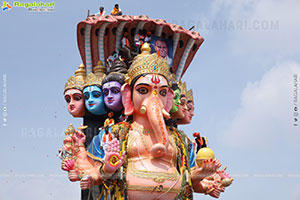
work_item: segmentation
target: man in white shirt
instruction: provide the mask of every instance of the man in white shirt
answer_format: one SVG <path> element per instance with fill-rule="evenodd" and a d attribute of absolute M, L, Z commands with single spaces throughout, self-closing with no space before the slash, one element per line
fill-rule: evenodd
<path fill-rule="evenodd" d="M 144 43 L 144 36 L 142 34 L 142 30 L 139 30 L 137 34 L 135 34 L 134 39 L 134 43 L 137 48 L 137 51 L 140 52 L 140 49 L 141 47 Z"/>
<path fill-rule="evenodd" d="M 121 44 L 122 50 L 126 53 L 126 57 L 127 59 L 131 59 L 131 46 L 129 41 L 128 36 L 129 35 L 127 31 L 124 31 L 122 41 L 121 39 Z"/>
<path fill-rule="evenodd" d="M 166 42 L 163 40 L 159 39 L 155 41 L 154 48 L 157 53 L 167 61 L 169 66 L 171 66 L 172 62 L 172 57 L 171 59 L 168 55 L 168 48 Z"/>
<path fill-rule="evenodd" d="M 99 10 L 99 12 L 95 15 L 98 16 L 104 16 L 105 14 L 104 7 L 100 7 Z"/>
<path fill-rule="evenodd" d="M 151 40 L 151 33 L 149 30 L 146 34 L 146 36 L 144 40 L 146 42 L 150 44 Z"/>

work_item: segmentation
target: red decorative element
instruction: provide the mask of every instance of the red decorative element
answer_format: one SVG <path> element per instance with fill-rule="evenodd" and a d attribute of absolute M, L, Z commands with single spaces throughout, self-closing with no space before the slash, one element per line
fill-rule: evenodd
<path fill-rule="evenodd" d="M 195 132 L 194 134 L 193 132 L 193 137 L 200 137 L 200 133 L 199 132 Z"/>
<path fill-rule="evenodd" d="M 160 80 L 158 76 L 156 75 L 152 75 L 152 80 L 151 78 L 152 83 L 154 83 L 156 85 L 160 83 Z"/>
<path fill-rule="evenodd" d="M 119 155 L 115 153 L 116 154 L 109 155 L 111 156 L 107 159 L 109 160 L 108 164 L 112 167 L 116 166 L 119 162 L 120 160 L 120 159 Z"/>
<path fill-rule="evenodd" d="M 160 51 L 156 51 L 156 52 L 158 56 L 159 58 L 160 56 Z"/>
<path fill-rule="evenodd" d="M 154 89 L 157 89 L 159 87 L 155 86 L 154 85 Z"/>

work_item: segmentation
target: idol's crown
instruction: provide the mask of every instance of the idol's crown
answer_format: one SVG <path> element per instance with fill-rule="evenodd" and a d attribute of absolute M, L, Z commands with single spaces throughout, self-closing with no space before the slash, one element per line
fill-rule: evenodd
<path fill-rule="evenodd" d="M 185 96 L 187 96 L 186 82 L 184 82 L 180 81 L 179 83 L 179 87 L 181 91 L 181 94 Z"/>
<path fill-rule="evenodd" d="M 159 56 L 155 53 L 152 54 L 150 53 L 151 49 L 148 43 L 146 43 L 142 46 L 141 50 L 141 54 L 137 55 L 134 59 L 134 60 L 125 77 L 125 81 L 130 84 L 134 78 L 142 74 L 156 74 L 163 75 L 168 81 L 169 70 L 169 66 L 166 60 Z"/>
<path fill-rule="evenodd" d="M 194 102 L 193 96 L 193 92 L 191 88 L 190 90 L 187 91 L 186 96 L 188 101 L 190 101 Z"/>
<path fill-rule="evenodd" d="M 75 72 L 75 77 L 71 75 L 67 82 L 65 86 L 64 91 L 68 90 L 69 89 L 77 89 L 82 90 L 84 86 L 86 77 L 86 71 L 83 64 L 81 64 Z"/>
<path fill-rule="evenodd" d="M 99 87 L 103 86 L 102 85 L 102 80 L 104 79 L 105 75 L 104 73 L 97 73 L 99 74 L 95 73 L 97 74 L 90 72 L 92 73 L 89 73 L 86 79 L 86 83 L 85 83 L 84 87 L 95 85 Z"/>

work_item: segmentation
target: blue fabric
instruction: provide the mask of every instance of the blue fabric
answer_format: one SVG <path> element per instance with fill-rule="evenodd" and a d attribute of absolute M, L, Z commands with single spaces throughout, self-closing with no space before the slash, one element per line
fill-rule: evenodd
<path fill-rule="evenodd" d="M 196 157 L 194 149 L 195 149 L 193 143 L 189 143 L 190 150 L 189 154 L 190 152 L 190 168 L 197 166 L 195 165 L 195 161 Z"/>
<path fill-rule="evenodd" d="M 91 154 L 98 158 L 103 159 L 104 159 L 105 155 L 105 152 L 103 148 L 103 140 L 102 142 L 103 137 L 105 134 L 105 129 L 103 129 L 97 134 L 99 135 L 94 136 L 94 139 L 93 137 L 92 141 L 89 146 L 88 151 Z M 110 132 L 110 127 L 109 130 Z"/>

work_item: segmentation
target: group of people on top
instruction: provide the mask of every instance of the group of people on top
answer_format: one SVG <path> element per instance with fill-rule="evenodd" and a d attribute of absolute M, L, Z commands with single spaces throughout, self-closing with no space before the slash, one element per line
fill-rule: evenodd
<path fill-rule="evenodd" d="M 115 4 L 114 7 L 111 12 L 111 15 L 115 16 L 119 16 L 122 15 L 122 10 L 120 9 L 118 4 Z M 100 7 L 99 8 L 99 12 L 95 15 L 98 16 L 105 16 L 106 14 L 106 13 L 103 6 L 102 6 Z"/>

